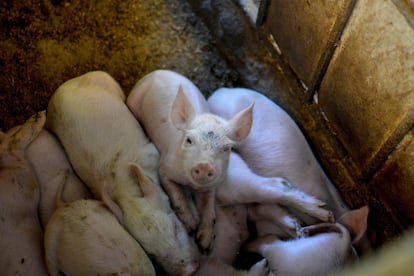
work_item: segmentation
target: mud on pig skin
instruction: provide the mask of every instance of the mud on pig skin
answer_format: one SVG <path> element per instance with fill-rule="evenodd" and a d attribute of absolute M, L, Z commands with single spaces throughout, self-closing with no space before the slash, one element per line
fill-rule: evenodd
<path fill-rule="evenodd" d="M 139 242 L 146 252 L 150 256 L 157 262 L 171 275 L 190 275 L 198 268 L 198 251 L 193 241 L 188 235 L 184 226 L 172 210 L 167 196 L 159 185 L 158 170 L 159 154 L 154 145 L 148 140 L 139 124 L 125 104 L 125 96 L 118 83 L 105 72 L 95 71 L 67 81 L 58 88 L 48 105 L 47 127 L 57 135 L 67 153 L 73 167 L 77 174 L 90 189 L 96 198 L 103 200 L 133 237 Z M 110 200 L 105 200 L 107 194 Z M 112 199 L 116 204 L 111 204 Z"/>
<path fill-rule="evenodd" d="M 58 189 L 63 182 L 64 186 L 62 193 L 62 200 L 66 202 L 82 199 L 91 198 L 91 194 L 84 184 L 74 172 L 63 148 L 55 136 L 45 129 L 43 129 L 38 136 L 28 147 L 26 151 L 27 156 L 35 171 L 40 187 L 40 192 L 39 215 L 44 230 L 48 221 L 57 207 L 55 203 Z"/>
<path fill-rule="evenodd" d="M 130 275 L 155 275 L 155 271 L 150 260 L 138 242 L 126 231 L 113 214 L 102 202 L 92 199 L 86 200 L 79 200 L 64 204 L 54 212 L 45 230 L 45 250 L 46 262 L 49 273 L 53 276 L 62 275 L 119 275 L 123 274 Z"/>
<path fill-rule="evenodd" d="M 35 173 L 26 156 L 25 151 L 29 144 L 38 136 L 45 122 L 45 113 L 41 112 L 27 120 L 23 125 L 13 128 L 6 133 L 0 132 L 0 247 L 0 270 L 3 275 L 47 275 L 43 254 L 43 234 L 37 213 L 37 209 L 39 202 L 39 189 Z"/>
<path fill-rule="evenodd" d="M 159 172 L 161 183 L 169 196 L 175 210 L 190 232 L 194 231 L 198 227 L 196 237 L 200 248 L 204 251 L 211 251 L 214 237 L 215 209 L 215 188 L 223 183 L 227 170 L 229 154 L 233 146 L 244 139 L 250 131 L 252 119 L 252 106 L 246 107 L 227 121 L 210 113 L 205 99 L 197 87 L 187 78 L 175 72 L 167 70 L 157 70 L 140 79 L 134 87 L 128 97 L 127 104 L 160 152 L 161 156 Z M 197 208 L 192 200 L 186 199 L 185 190 L 190 187 L 194 194 Z"/>

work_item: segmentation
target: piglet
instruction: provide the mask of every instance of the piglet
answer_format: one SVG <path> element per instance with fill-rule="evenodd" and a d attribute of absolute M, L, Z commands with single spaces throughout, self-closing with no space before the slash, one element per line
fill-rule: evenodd
<path fill-rule="evenodd" d="M 83 199 L 64 204 L 61 203 L 58 209 L 53 214 L 45 230 L 45 254 L 48 271 L 51 276 L 65 275 L 155 275 L 155 270 L 150 260 L 138 242 L 125 230 L 111 211 L 100 201 L 92 199 L 84 200 Z"/>
<path fill-rule="evenodd" d="M 34 169 L 39 182 L 40 190 L 39 216 L 44 229 L 51 216 L 56 209 L 55 201 L 59 185 L 64 182 L 64 188 L 62 192 L 62 200 L 66 202 L 82 199 L 91 198 L 91 194 L 84 184 L 74 172 L 65 152 L 62 146 L 55 136 L 45 129 L 43 129 L 38 136 L 28 147 L 26 151 L 27 156 Z"/>
<path fill-rule="evenodd" d="M 167 196 L 163 191 L 159 183 L 158 172 L 159 154 L 156 148 L 148 139 L 139 124 L 125 104 L 125 96 L 119 85 L 111 76 L 104 72 L 94 71 L 70 80 L 61 85 L 51 98 L 48 107 L 47 127 L 57 135 L 65 150 L 76 173 L 89 188 L 96 198 L 102 200 L 111 210 L 128 231 L 141 245 L 149 255 L 171 275 L 190 275 L 198 268 L 198 251 L 193 241 L 188 235 L 184 226 L 172 210 Z"/>
<path fill-rule="evenodd" d="M 313 276 L 326 275 L 330 275 L 344 267 L 348 263 L 354 261 L 358 258 L 352 244 L 359 239 L 365 234 L 366 226 L 367 206 L 362 208 L 348 212 L 338 219 L 338 223 L 323 223 L 307 226 L 300 229 L 298 238 L 289 240 L 282 240 L 278 237 L 273 235 L 263 236 L 250 243 L 246 247 L 247 250 L 254 251 L 261 254 L 267 259 L 271 271 L 269 275 L 289 275 L 296 276 L 308 275 Z"/>
<path fill-rule="evenodd" d="M 166 70 L 157 70 L 140 79 L 132 90 L 127 100 L 127 104 L 161 154 L 159 173 L 162 184 L 170 198 L 173 207 L 190 232 L 198 228 L 196 237 L 200 248 L 204 251 L 210 251 L 214 237 L 215 209 L 215 195 L 216 187 L 222 184 L 226 176 L 229 156 L 232 147 L 243 140 L 249 133 L 252 120 L 252 104 L 226 120 L 210 113 L 205 99 L 197 87 L 189 80 L 180 74 Z M 186 197 L 187 187 L 192 187 L 198 209 L 194 206 L 194 202 Z"/>
<path fill-rule="evenodd" d="M 243 161 L 238 154 L 232 152 L 230 156 L 228 170 L 225 182 L 217 188 L 216 198 L 217 210 L 216 228 L 217 232 L 213 248 L 209 255 L 202 257 L 199 270 L 196 275 L 214 275 L 218 270 L 233 271 L 235 275 L 267 275 L 267 266 L 262 263 L 247 271 L 239 271 L 231 266 L 238 258 L 242 247 L 247 240 L 253 236 L 248 227 L 248 220 L 259 220 L 268 222 L 279 227 L 278 233 L 272 230 L 272 234 L 277 234 L 281 237 L 289 238 L 296 237 L 296 233 L 300 226 L 293 216 L 295 212 L 317 219 L 321 222 L 328 222 L 333 220 L 331 212 L 323 208 L 324 203 L 306 194 L 295 188 L 284 179 L 279 177 L 264 177 L 254 174 Z M 283 210 L 283 206 L 289 206 L 293 212 L 284 212 L 282 217 L 274 210 Z M 261 214 L 272 213 L 270 217 Z M 265 232 L 262 228 L 260 234 Z"/>
<path fill-rule="evenodd" d="M 239 88 L 220 88 L 209 97 L 208 102 L 211 112 L 228 119 L 254 101 L 255 105 L 253 112 L 254 117 L 251 131 L 245 140 L 235 148 L 252 171 L 259 175 L 270 177 L 283 177 L 296 187 L 309 194 L 314 196 L 327 204 L 327 209 L 332 210 L 336 218 L 349 211 L 339 194 L 322 169 L 311 150 L 305 138 L 292 118 L 281 108 L 261 93 L 249 89 Z"/>
<path fill-rule="evenodd" d="M 39 188 L 35 173 L 26 156 L 25 151 L 30 143 L 38 136 L 45 122 L 45 112 L 40 112 L 32 117 L 23 124 L 10 130 L 6 133 L 0 132 L 0 243 L 0 270 L 2 275 L 47 275 L 43 254 L 43 234 L 37 213 L 37 207 L 39 203 Z"/>
<path fill-rule="evenodd" d="M 225 118 L 229 118 L 247 106 L 253 101 L 255 102 L 254 117 L 251 130 L 247 138 L 235 148 L 252 171 L 259 175 L 270 177 L 283 177 L 295 187 L 308 194 L 312 195 L 326 203 L 328 209 L 332 211 L 336 219 L 351 210 L 343 201 L 334 185 L 330 181 L 319 164 L 299 128 L 294 121 L 285 111 L 264 95 L 256 91 L 243 88 L 221 88 L 214 92 L 207 101 L 212 112 Z M 364 253 L 370 251 L 370 244 L 366 236 L 355 245 L 360 252 Z M 315 222 L 296 214 L 307 223 L 311 224 Z"/>

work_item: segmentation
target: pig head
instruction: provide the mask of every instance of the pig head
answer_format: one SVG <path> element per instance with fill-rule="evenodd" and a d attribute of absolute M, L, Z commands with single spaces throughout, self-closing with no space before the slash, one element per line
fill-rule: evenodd
<path fill-rule="evenodd" d="M 5 133 L 0 132 L 0 247 L 0 270 L 3 275 L 46 275 L 46 270 L 43 255 L 43 234 L 37 213 L 37 209 L 39 202 L 39 188 L 35 173 L 26 156 L 25 151 L 30 143 L 38 136 L 45 122 L 45 112 L 40 112 L 29 119 L 22 125 L 14 128 Z"/>
<path fill-rule="evenodd" d="M 158 171 L 159 155 L 157 150 L 145 135 L 141 127 L 124 102 L 125 96 L 118 83 L 105 72 L 94 71 L 70 80 L 61 85 L 50 100 L 48 107 L 47 127 L 57 135 L 64 148 L 75 171 L 89 188 L 96 198 L 103 200 L 132 236 L 139 242 L 146 252 L 170 274 L 175 275 L 189 275 L 197 269 L 198 252 L 193 242 L 188 235 L 183 225 L 172 210 L 167 197 L 159 184 Z"/>
<path fill-rule="evenodd" d="M 228 120 L 223 119 L 210 113 L 205 99 L 196 86 L 189 80 L 180 74 L 166 70 L 157 70 L 140 79 L 130 93 L 127 100 L 127 104 L 161 154 L 159 173 L 162 184 L 170 198 L 173 208 L 185 225 L 188 231 L 192 232 L 198 228 L 196 237 L 200 248 L 206 251 L 210 251 L 214 237 L 215 207 L 215 195 L 216 187 L 222 184 L 226 175 L 229 155 L 232 147 L 244 139 L 249 133 L 252 120 L 252 106 L 248 106 Z M 187 195 L 189 190 L 194 194 L 196 205 Z"/>

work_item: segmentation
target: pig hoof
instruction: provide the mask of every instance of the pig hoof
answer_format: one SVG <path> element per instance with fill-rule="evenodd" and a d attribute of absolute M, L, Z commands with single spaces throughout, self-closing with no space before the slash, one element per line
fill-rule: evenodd
<path fill-rule="evenodd" d="M 200 252 L 201 252 L 204 254 L 209 254 L 211 251 L 213 247 L 213 241 L 215 237 L 215 235 L 214 234 L 210 234 L 206 233 L 209 231 L 205 231 L 199 230 L 197 234 L 196 240 L 199 247 Z"/>

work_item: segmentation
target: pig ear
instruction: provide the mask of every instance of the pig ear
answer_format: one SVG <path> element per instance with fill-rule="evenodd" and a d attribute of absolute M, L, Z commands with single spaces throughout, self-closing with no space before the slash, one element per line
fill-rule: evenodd
<path fill-rule="evenodd" d="M 346 227 L 350 233 L 352 241 L 352 246 L 358 246 L 362 241 L 367 229 L 367 221 L 369 210 L 368 206 L 364 206 L 359 209 L 353 210 L 346 213 L 341 216 L 337 221 Z"/>
<path fill-rule="evenodd" d="M 192 106 L 184 92 L 183 87 L 180 85 L 178 89 L 178 92 L 172 106 L 171 114 L 171 118 L 172 122 L 176 128 L 181 129 L 185 129 L 189 122 L 194 118 L 195 114 L 194 108 Z"/>
<path fill-rule="evenodd" d="M 131 170 L 135 175 L 137 178 L 137 183 L 141 190 L 143 194 L 143 197 L 150 195 L 153 191 L 153 188 L 150 182 L 150 181 L 145 175 L 143 171 L 139 165 L 135 163 L 130 163 L 129 166 Z"/>
<path fill-rule="evenodd" d="M 229 122 L 228 124 L 231 131 L 229 135 L 227 136 L 232 140 L 238 142 L 244 140 L 248 135 L 251 129 L 252 124 L 253 120 L 253 112 L 254 102 L 253 102 L 246 108 L 237 113 Z"/>

